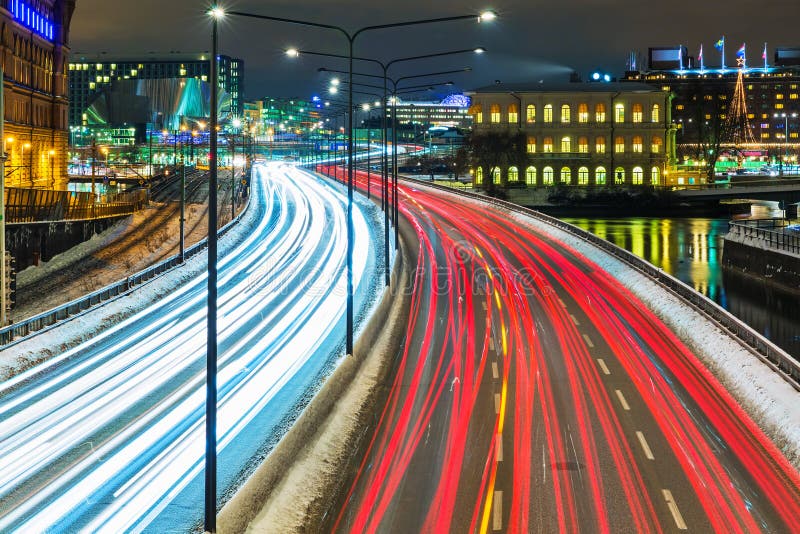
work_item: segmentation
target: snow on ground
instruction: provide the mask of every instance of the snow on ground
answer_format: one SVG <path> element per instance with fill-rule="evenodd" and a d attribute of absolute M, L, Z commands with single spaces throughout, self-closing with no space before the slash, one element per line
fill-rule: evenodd
<path fill-rule="evenodd" d="M 74 317 L 67 321 L 0 351 L 0 380 L 4 380 L 56 355 L 64 352 L 69 348 L 94 337 L 105 328 L 135 314 L 158 300 L 192 278 L 207 272 L 208 257 L 206 251 L 187 259 L 183 267 L 177 268 L 161 275 L 140 286 L 126 295 Z M 235 227 L 219 240 L 219 255 L 222 256 L 251 231 L 252 227 L 256 224 L 255 217 L 256 210 L 247 210 Z M 112 235 L 99 238 L 101 240 L 112 239 Z"/>

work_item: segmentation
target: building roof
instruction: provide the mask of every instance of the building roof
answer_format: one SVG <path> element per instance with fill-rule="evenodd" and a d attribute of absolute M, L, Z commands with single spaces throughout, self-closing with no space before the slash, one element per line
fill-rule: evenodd
<path fill-rule="evenodd" d="M 659 93 L 664 91 L 647 84 L 631 82 L 615 82 L 607 83 L 595 82 L 555 83 L 542 82 L 538 83 L 532 83 L 494 84 L 465 92 L 469 95 L 491 93 L 532 93 L 565 92 L 610 93 L 622 92 L 627 93 L 635 92 L 648 93 Z"/>

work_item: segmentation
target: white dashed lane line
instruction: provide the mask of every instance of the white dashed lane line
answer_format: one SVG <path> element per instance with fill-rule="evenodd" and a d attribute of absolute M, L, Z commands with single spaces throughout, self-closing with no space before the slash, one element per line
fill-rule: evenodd
<path fill-rule="evenodd" d="M 617 396 L 622 407 L 625 411 L 630 411 L 630 407 L 625 398 L 621 390 L 617 389 L 618 390 L 615 390 Z"/>
<path fill-rule="evenodd" d="M 666 489 L 663 489 L 662 492 L 668 507 L 675 521 L 676 525 L 679 530 L 687 530 L 688 528 L 678 508 L 676 503 L 670 490 Z"/>
<path fill-rule="evenodd" d="M 598 358 L 597 361 L 602 371 L 605 375 L 610 375 L 611 373 L 603 359 Z"/>
<path fill-rule="evenodd" d="M 644 435 L 641 431 L 637 431 L 636 434 L 642 448 L 646 457 L 650 460 L 655 460 L 654 456 L 646 440 Z"/>

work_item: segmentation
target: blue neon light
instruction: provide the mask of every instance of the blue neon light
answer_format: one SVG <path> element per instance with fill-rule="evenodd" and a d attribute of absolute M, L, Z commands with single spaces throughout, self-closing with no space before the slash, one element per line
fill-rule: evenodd
<path fill-rule="evenodd" d="M 49 40 L 53 40 L 54 34 L 54 23 L 45 16 L 34 9 L 21 0 L 13 0 L 11 7 L 12 16 L 19 22 L 39 35 Z"/>

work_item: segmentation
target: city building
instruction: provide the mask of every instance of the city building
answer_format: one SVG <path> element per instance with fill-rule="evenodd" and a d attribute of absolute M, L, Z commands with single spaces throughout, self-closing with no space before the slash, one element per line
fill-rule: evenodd
<path fill-rule="evenodd" d="M 210 78 L 210 58 L 205 54 L 197 54 L 162 58 L 118 58 L 81 56 L 74 59 L 69 65 L 69 95 L 70 109 L 69 124 L 74 127 L 87 127 L 89 119 L 87 111 L 96 98 L 116 82 L 127 80 L 195 79 L 207 83 Z M 230 97 L 228 113 L 233 117 L 241 117 L 243 112 L 244 66 L 242 60 L 220 55 L 218 66 L 220 86 Z"/>
<path fill-rule="evenodd" d="M 761 160 L 788 159 L 796 163 L 800 140 L 800 48 L 779 48 L 775 50 L 771 65 L 765 60 L 766 54 L 760 54 L 760 65 L 746 62 L 741 66 L 709 66 L 675 47 L 650 49 L 648 71 L 633 70 L 626 72 L 624 80 L 648 84 L 655 88 L 673 93 L 672 118 L 677 127 L 677 146 L 679 161 L 688 160 L 696 156 L 698 145 L 708 145 L 708 139 L 720 135 L 724 144 L 732 144 L 723 127 L 732 116 L 739 112 L 751 131 L 754 142 L 746 145 L 746 156 L 757 161 Z M 734 93 L 741 70 L 746 108 L 732 109 Z M 728 165 L 736 167 L 737 161 L 729 161 Z"/>
<path fill-rule="evenodd" d="M 6 162 L 5 181 L 7 187 L 29 187 L 53 189 L 66 189 L 66 167 L 68 135 L 68 99 L 66 67 L 69 53 L 69 28 L 76 0 L 39 0 L 35 2 L 25 2 L 18 0 L 1 0 L 0 15 L 3 24 L 2 45 L 5 139 Z"/>
<path fill-rule="evenodd" d="M 674 165 L 674 141 L 675 131 L 670 114 L 670 92 L 642 84 L 620 83 L 584 83 L 538 84 L 497 84 L 468 92 L 473 101 L 469 111 L 473 118 L 473 131 L 476 136 L 490 132 L 522 133 L 525 137 L 528 160 L 524 169 L 511 164 L 490 168 L 477 167 L 472 170 L 475 186 L 483 186 L 484 180 L 522 182 L 529 186 L 551 186 L 557 184 L 584 186 L 605 185 L 670 185 L 676 178 L 668 173 Z"/>
<path fill-rule="evenodd" d="M 426 128 L 433 126 L 438 127 L 446 127 L 464 129 L 469 129 L 472 124 L 472 117 L 468 114 L 470 99 L 464 95 L 456 94 L 451 95 L 440 101 L 408 101 L 398 100 L 395 104 L 394 108 L 399 124 L 416 124 Z M 387 118 L 391 121 L 393 107 L 389 106 L 387 114 Z"/>
<path fill-rule="evenodd" d="M 325 105 L 321 101 L 308 101 L 300 99 L 267 97 L 262 99 L 260 107 L 261 121 L 260 125 L 269 140 L 286 139 L 309 133 L 316 128 L 321 119 Z"/>

